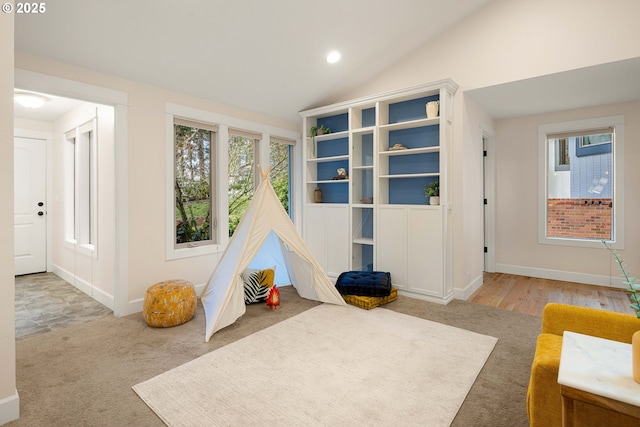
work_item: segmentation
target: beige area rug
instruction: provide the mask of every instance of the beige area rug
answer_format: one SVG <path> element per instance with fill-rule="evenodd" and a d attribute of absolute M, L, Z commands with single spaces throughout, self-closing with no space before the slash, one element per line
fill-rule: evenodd
<path fill-rule="evenodd" d="M 449 426 L 496 343 L 496 338 L 425 320 L 381 308 L 371 310 L 322 304 L 134 386 L 134 390 L 168 426 L 313 426 L 368 425 L 385 426 Z"/>

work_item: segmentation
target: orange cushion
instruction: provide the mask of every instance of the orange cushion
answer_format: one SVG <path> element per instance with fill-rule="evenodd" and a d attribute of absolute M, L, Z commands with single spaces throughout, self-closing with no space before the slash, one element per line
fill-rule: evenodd
<path fill-rule="evenodd" d="M 179 325 L 187 322 L 193 318 L 197 304 L 197 297 L 194 286 L 190 282 L 182 280 L 169 280 L 153 285 L 147 289 L 143 305 L 143 317 L 148 325 L 154 327 L 170 327 Z"/>

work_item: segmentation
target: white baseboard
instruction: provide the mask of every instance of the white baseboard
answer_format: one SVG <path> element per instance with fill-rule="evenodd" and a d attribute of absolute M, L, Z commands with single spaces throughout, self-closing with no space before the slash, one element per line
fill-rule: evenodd
<path fill-rule="evenodd" d="M 406 291 L 398 289 L 398 294 L 416 299 L 418 299 L 439 304 L 446 305 L 454 299 L 454 295 L 453 293 L 448 296 L 442 297 L 444 298 L 434 297 L 414 292 Z"/>
<path fill-rule="evenodd" d="M 113 296 L 98 288 L 86 281 L 78 277 L 74 274 L 62 268 L 55 264 L 52 264 L 52 272 L 75 287 L 110 309 L 113 311 L 115 306 Z"/>
<path fill-rule="evenodd" d="M 461 300 L 466 300 L 477 290 L 482 286 L 483 282 L 483 275 L 481 274 L 463 288 L 454 288 L 454 298 Z"/>
<path fill-rule="evenodd" d="M 0 425 L 13 421 L 18 419 L 20 415 L 19 406 L 19 397 L 17 389 L 14 394 L 5 398 L 0 399 Z"/>
<path fill-rule="evenodd" d="M 579 283 L 624 289 L 626 288 L 622 283 L 622 275 L 619 279 L 616 277 L 606 276 L 546 269 L 521 266 L 504 264 L 496 264 L 496 272 L 532 277 L 571 282 Z"/>

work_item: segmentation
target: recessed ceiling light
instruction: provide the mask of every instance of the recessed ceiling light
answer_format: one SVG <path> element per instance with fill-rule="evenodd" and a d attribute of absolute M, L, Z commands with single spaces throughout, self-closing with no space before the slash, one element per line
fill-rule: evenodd
<path fill-rule="evenodd" d="M 329 52 L 326 58 L 327 62 L 331 63 L 335 63 L 339 61 L 341 57 L 341 54 L 337 51 L 333 51 Z"/>
<path fill-rule="evenodd" d="M 27 93 L 21 92 L 23 93 L 14 93 L 14 100 L 24 107 L 33 109 L 38 108 L 48 101 L 48 98 L 37 94 L 31 93 Z"/>

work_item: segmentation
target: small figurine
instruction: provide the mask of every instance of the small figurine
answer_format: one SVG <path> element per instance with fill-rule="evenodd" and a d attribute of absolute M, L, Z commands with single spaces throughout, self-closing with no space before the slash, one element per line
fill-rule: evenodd
<path fill-rule="evenodd" d="M 337 171 L 337 175 L 332 178 L 335 180 L 343 180 L 348 179 L 347 173 L 345 168 L 338 168 Z"/>
<path fill-rule="evenodd" d="M 280 293 L 276 285 L 273 285 L 268 294 L 266 301 L 267 309 L 270 310 L 278 310 L 280 307 Z"/>

